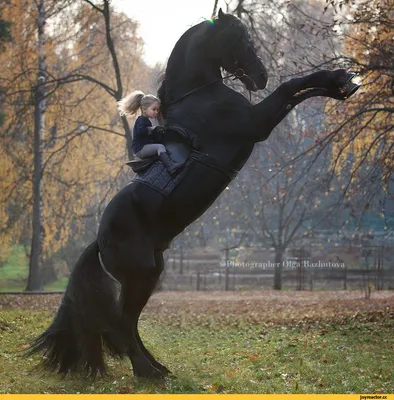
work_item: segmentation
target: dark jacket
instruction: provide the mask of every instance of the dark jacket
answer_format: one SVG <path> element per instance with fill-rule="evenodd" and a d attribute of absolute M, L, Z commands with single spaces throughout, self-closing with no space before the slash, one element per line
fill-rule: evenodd
<path fill-rule="evenodd" d="M 152 124 L 149 118 L 141 115 L 136 119 L 133 130 L 132 149 L 134 154 L 138 153 L 145 145 L 153 143 L 152 137 L 153 136 L 149 135 L 148 127 L 152 127 Z"/>

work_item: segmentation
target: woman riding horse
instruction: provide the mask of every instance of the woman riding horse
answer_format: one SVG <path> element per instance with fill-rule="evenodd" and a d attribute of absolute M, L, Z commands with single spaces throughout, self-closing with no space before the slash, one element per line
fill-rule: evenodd
<path fill-rule="evenodd" d="M 303 78 L 293 79 L 285 83 L 260 103 L 253 105 L 243 96 L 225 85 L 221 73 L 221 67 L 240 79 L 248 90 L 255 91 L 267 87 L 267 73 L 256 51 L 246 28 L 240 20 L 220 11 L 217 20 L 203 22 L 189 29 L 178 41 L 169 59 L 164 80 L 159 92 L 168 128 L 176 124 L 198 137 L 202 153 L 210 162 L 204 162 L 204 158 L 189 161 L 187 174 L 167 197 L 141 182 L 133 180 L 115 196 L 104 211 L 96 240 L 85 249 L 72 272 L 66 292 L 52 324 L 32 345 L 31 352 L 45 351 L 44 365 L 63 373 L 82 369 L 94 375 L 105 370 L 103 355 L 104 346 L 108 348 L 113 355 L 129 356 L 136 376 L 155 378 L 165 376 L 169 371 L 152 356 L 144 346 L 138 332 L 138 322 L 141 312 L 151 295 L 164 268 L 163 253 L 169 246 L 172 240 L 209 207 L 245 164 L 256 143 L 267 139 L 274 128 L 296 105 L 313 96 L 323 96 L 343 100 L 353 94 L 359 87 L 350 81 L 353 75 L 343 70 L 317 72 Z M 116 296 L 117 281 L 121 286 L 120 298 Z"/>

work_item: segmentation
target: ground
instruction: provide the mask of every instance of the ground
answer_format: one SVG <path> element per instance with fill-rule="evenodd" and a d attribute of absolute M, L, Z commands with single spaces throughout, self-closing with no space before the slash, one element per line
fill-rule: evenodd
<path fill-rule="evenodd" d="M 23 358 L 22 354 L 29 340 L 47 327 L 60 301 L 60 295 L 0 295 L 0 393 L 388 393 L 394 393 L 392 366 L 394 362 L 394 293 L 389 291 L 373 292 L 369 300 L 362 291 L 332 292 L 299 292 L 255 291 L 251 292 L 161 292 L 153 296 L 142 316 L 140 331 L 147 346 L 175 374 L 162 382 L 150 382 L 133 378 L 128 360 L 108 359 L 108 375 L 100 379 L 85 380 L 76 375 L 60 378 L 53 374 L 37 370 L 38 357 Z"/>

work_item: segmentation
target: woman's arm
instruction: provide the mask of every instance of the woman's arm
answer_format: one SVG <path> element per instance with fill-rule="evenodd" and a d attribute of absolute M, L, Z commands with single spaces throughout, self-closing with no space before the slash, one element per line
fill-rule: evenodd
<path fill-rule="evenodd" d="M 151 131 L 152 125 L 150 121 L 147 117 L 140 117 L 136 122 L 138 131 L 142 134 L 149 135 L 151 134 Z"/>

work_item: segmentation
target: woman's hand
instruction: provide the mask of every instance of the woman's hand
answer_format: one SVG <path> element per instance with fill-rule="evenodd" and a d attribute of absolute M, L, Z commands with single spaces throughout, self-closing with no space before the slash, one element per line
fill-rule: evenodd
<path fill-rule="evenodd" d="M 163 137 L 165 130 L 162 126 L 155 126 L 157 127 L 153 128 L 152 133 L 154 142 L 158 143 L 162 143 L 163 139 Z"/>

